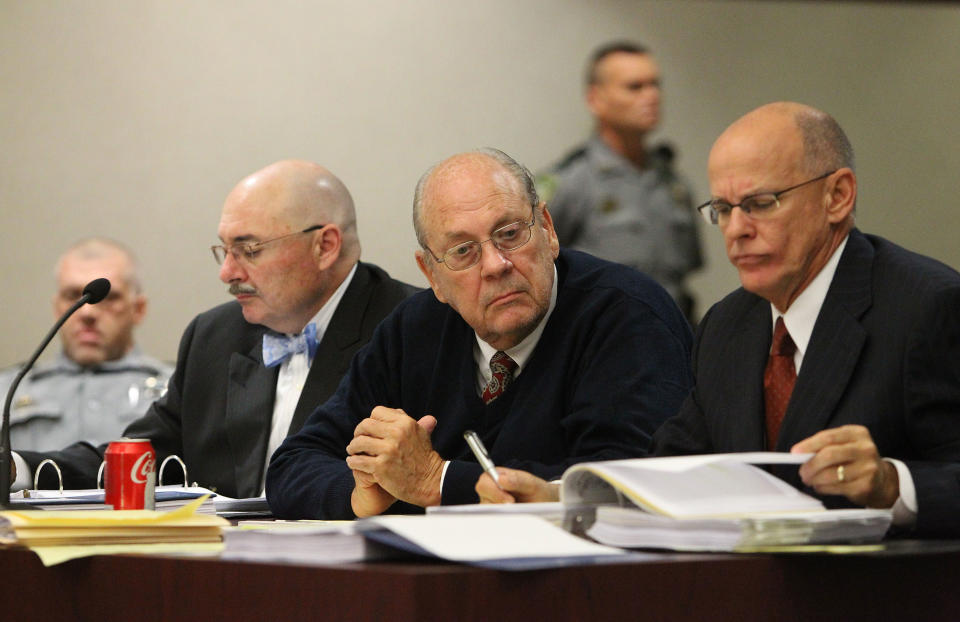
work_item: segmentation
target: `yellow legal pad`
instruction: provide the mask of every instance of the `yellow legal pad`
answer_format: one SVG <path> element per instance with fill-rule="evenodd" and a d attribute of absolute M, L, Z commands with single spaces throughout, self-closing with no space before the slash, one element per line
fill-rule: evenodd
<path fill-rule="evenodd" d="M 173 511 L 131 510 L 109 511 L 96 510 L 38 511 L 0 511 L 0 545 L 27 547 L 37 552 L 48 566 L 45 552 L 61 547 L 70 547 L 74 552 L 95 554 L 106 551 L 97 547 L 114 546 L 111 552 L 135 552 L 140 545 L 155 546 L 161 544 L 184 545 L 188 551 L 194 544 L 221 543 L 221 528 L 230 524 L 221 517 L 194 513 L 206 497 L 201 497 Z M 130 545 L 130 548 L 117 548 L 113 545 Z"/>

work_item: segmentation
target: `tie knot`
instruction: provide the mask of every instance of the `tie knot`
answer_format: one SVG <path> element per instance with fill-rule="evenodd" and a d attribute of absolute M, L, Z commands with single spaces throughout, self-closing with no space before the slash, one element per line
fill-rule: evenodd
<path fill-rule="evenodd" d="M 504 352 L 502 351 L 497 351 L 491 358 L 490 363 L 490 367 L 494 374 L 501 373 L 512 374 L 517 367 L 517 363 Z"/>
<path fill-rule="evenodd" d="M 285 360 L 296 353 L 306 353 L 311 359 L 315 355 L 318 343 L 316 325 L 310 322 L 301 333 L 294 335 L 285 335 L 269 332 L 264 334 L 262 351 L 264 364 L 268 367 L 279 365 Z"/>
<path fill-rule="evenodd" d="M 490 366 L 492 377 L 484 389 L 481 396 L 485 404 L 489 404 L 500 396 L 508 387 L 512 381 L 514 372 L 517 367 L 517 363 L 502 351 L 498 351 L 491 357 Z"/>
<path fill-rule="evenodd" d="M 776 321 L 771 350 L 771 354 L 777 356 L 792 356 L 796 350 L 796 346 L 786 328 L 782 316 Z"/>

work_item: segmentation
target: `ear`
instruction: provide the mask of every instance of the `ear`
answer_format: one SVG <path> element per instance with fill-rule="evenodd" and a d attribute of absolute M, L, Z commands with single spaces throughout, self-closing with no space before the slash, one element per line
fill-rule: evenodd
<path fill-rule="evenodd" d="M 145 296 L 141 294 L 137 294 L 134 298 L 133 303 L 133 325 L 139 325 L 145 317 L 147 309 L 147 300 Z"/>
<path fill-rule="evenodd" d="M 830 224 L 837 224 L 846 221 L 854 211 L 857 189 L 857 183 L 855 173 L 849 168 L 841 168 L 828 179 L 827 193 L 825 197 L 827 217 Z"/>
<path fill-rule="evenodd" d="M 440 269 L 431 257 L 427 258 L 425 250 L 416 250 L 415 257 L 418 267 L 427 279 L 438 301 L 446 304 L 447 301 L 441 292 L 440 288 L 434 276 L 434 269 Z"/>
<path fill-rule="evenodd" d="M 559 251 L 559 241 L 552 222 L 552 217 L 549 212 L 545 202 L 541 202 L 539 207 L 541 211 L 541 220 L 540 225 L 547 237 L 552 254 L 554 260 L 557 258 Z"/>
<path fill-rule="evenodd" d="M 342 246 L 342 232 L 337 225 L 331 223 L 316 233 L 313 243 L 312 250 L 317 262 L 318 267 L 321 271 L 328 269 L 339 259 Z"/>
<path fill-rule="evenodd" d="M 593 117 L 598 117 L 604 105 L 603 98 L 599 85 L 593 84 L 588 86 L 585 97 L 587 106 Z"/>

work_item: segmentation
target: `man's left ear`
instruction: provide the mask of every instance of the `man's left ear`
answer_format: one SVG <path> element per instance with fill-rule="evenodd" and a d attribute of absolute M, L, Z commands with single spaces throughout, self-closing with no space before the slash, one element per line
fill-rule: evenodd
<path fill-rule="evenodd" d="M 852 169 L 844 167 L 840 169 L 829 178 L 828 196 L 826 196 L 828 220 L 832 223 L 837 223 L 845 221 L 853 211 L 855 205 L 857 190 L 857 182 L 855 174 Z"/>
<path fill-rule="evenodd" d="M 134 299 L 133 304 L 133 321 L 134 325 L 138 325 L 145 318 L 147 307 L 147 298 L 142 294 L 137 294 Z"/>
<path fill-rule="evenodd" d="M 312 249 L 317 260 L 318 266 L 321 270 L 325 270 L 331 267 L 339 258 L 342 245 L 342 233 L 337 225 L 331 224 L 318 232 L 314 240 Z"/>

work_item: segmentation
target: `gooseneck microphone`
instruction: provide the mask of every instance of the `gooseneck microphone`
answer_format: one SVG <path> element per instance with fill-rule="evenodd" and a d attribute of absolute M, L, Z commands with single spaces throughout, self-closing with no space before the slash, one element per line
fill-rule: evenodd
<path fill-rule="evenodd" d="M 12 450 L 10 440 L 10 411 L 13 397 L 22 379 L 32 367 L 37 359 L 66 320 L 84 304 L 96 304 L 103 300 L 109 293 L 111 285 L 107 278 L 98 278 L 88 283 L 84 288 L 81 296 L 59 319 L 27 362 L 21 369 L 10 386 L 7 393 L 2 416 L 2 429 L 0 429 L 0 509 L 12 509 L 9 500 L 11 483 Z"/>

